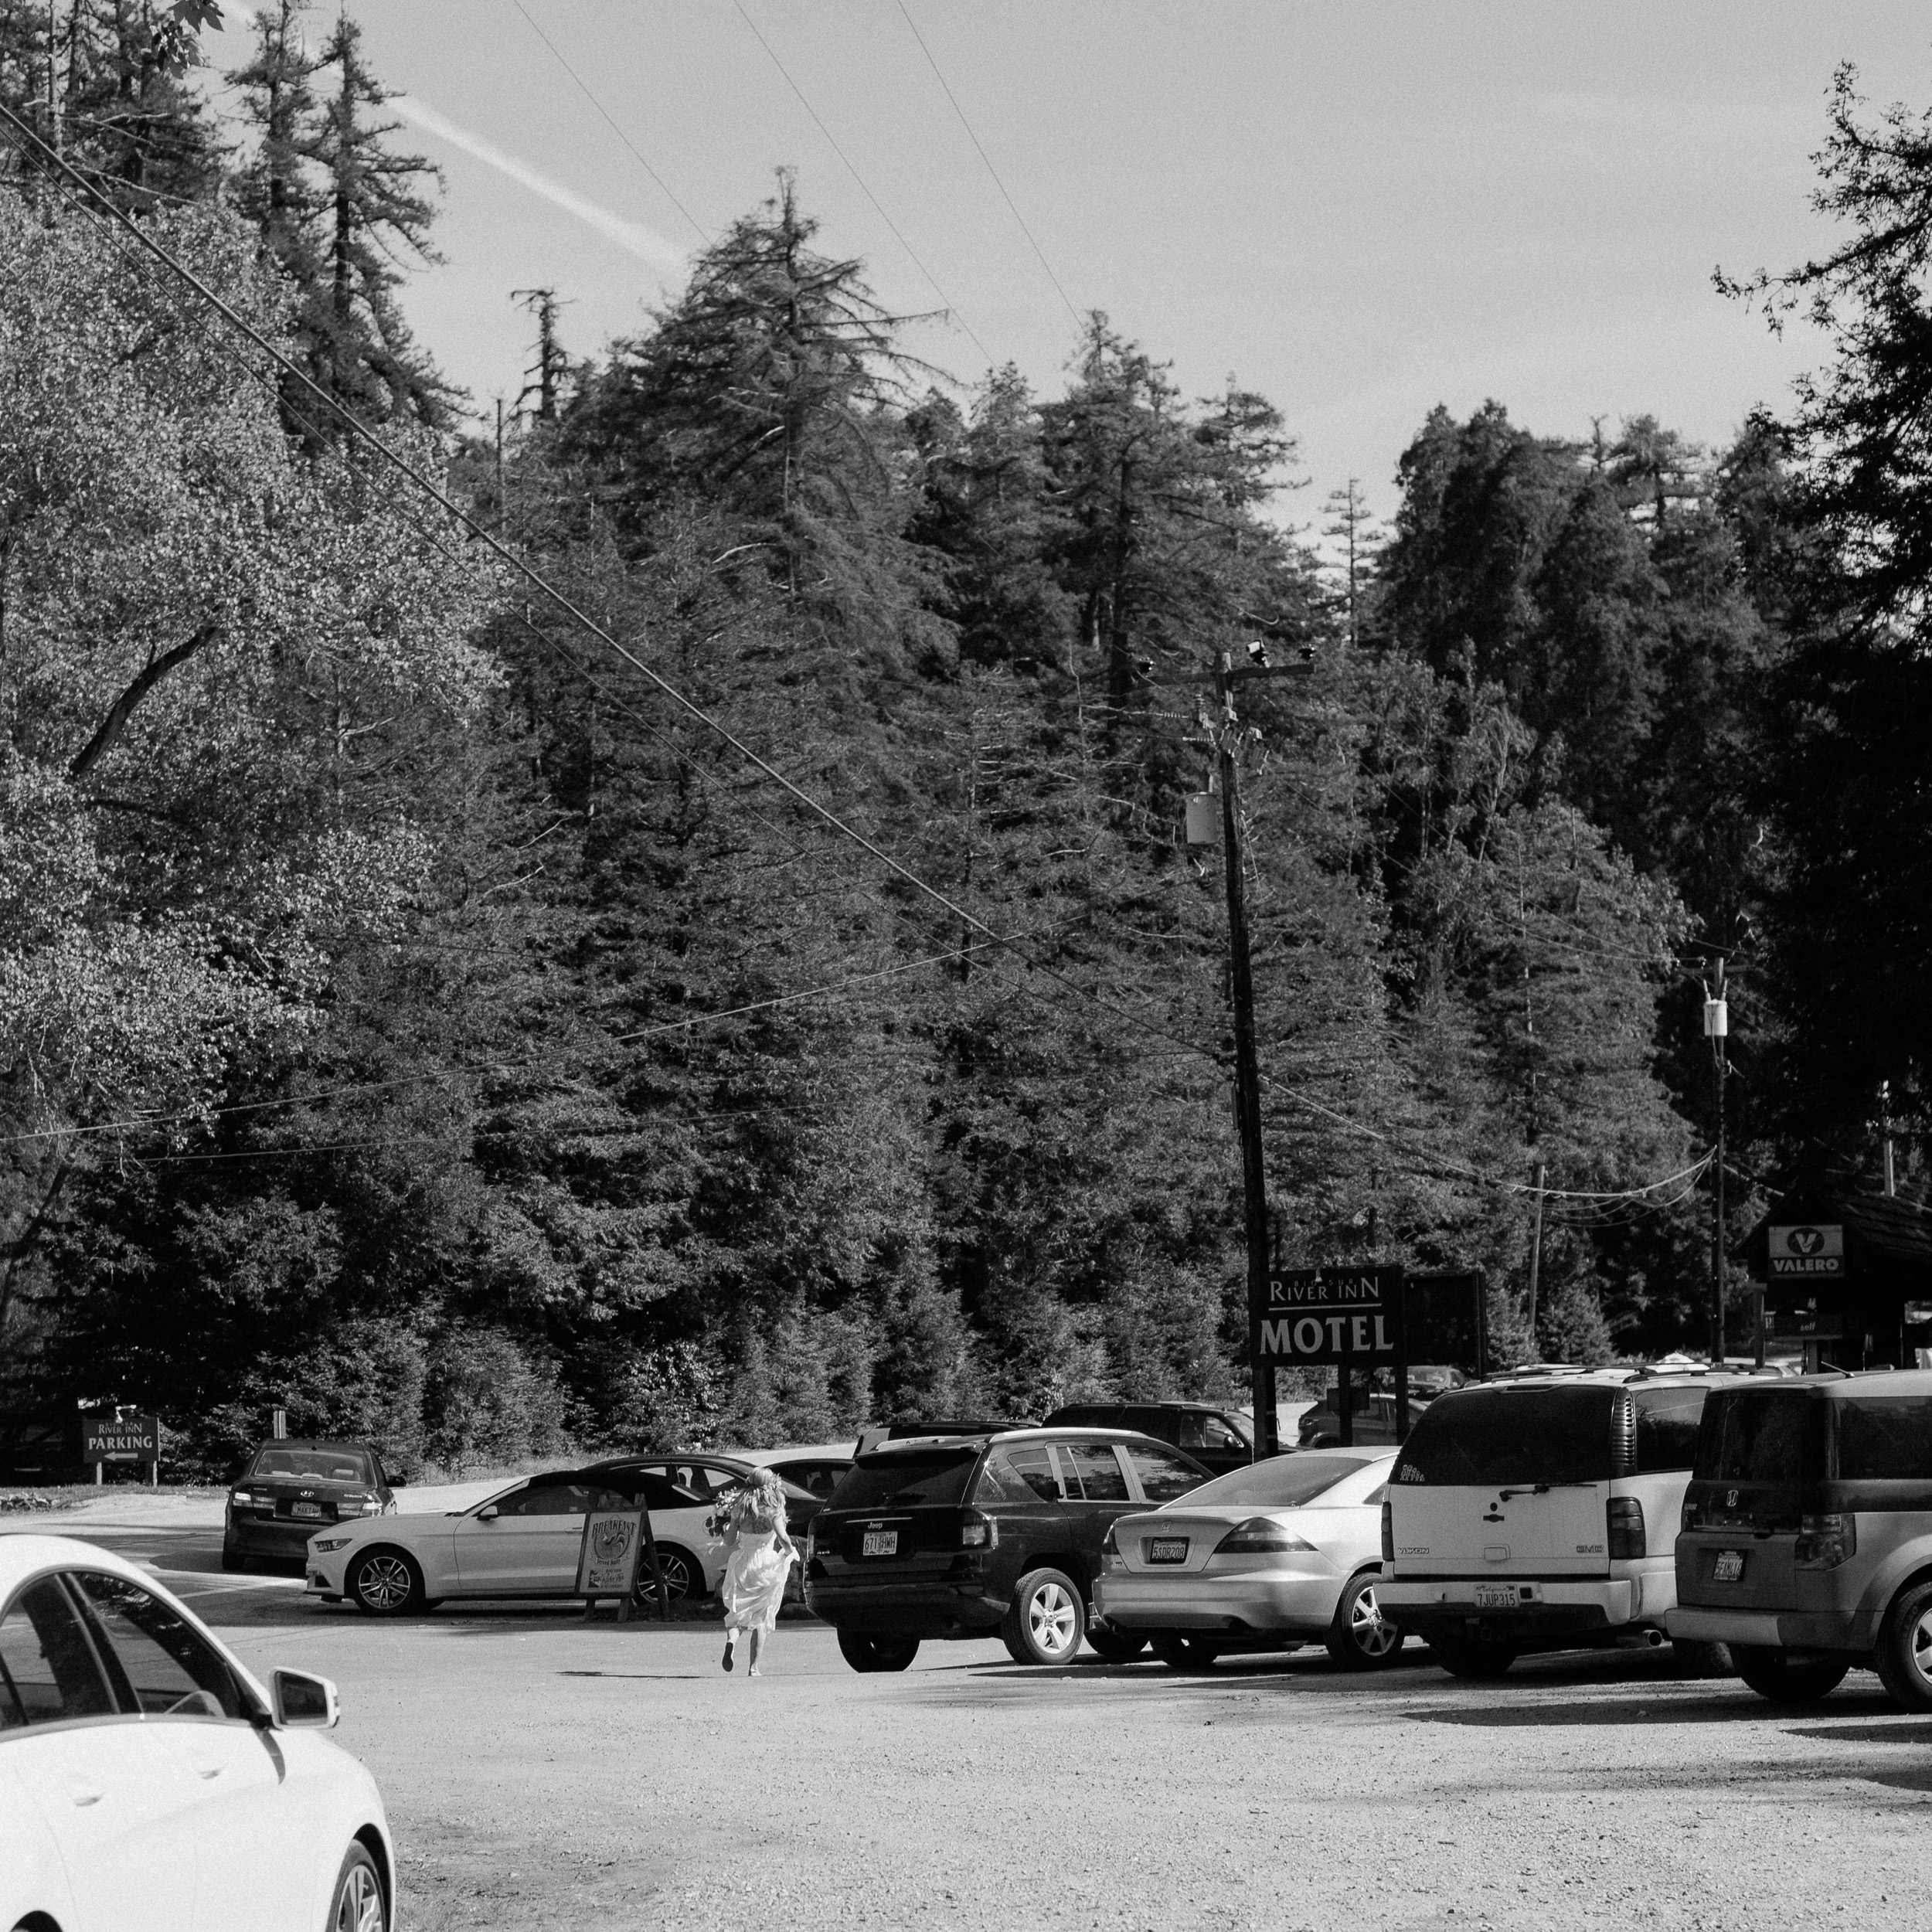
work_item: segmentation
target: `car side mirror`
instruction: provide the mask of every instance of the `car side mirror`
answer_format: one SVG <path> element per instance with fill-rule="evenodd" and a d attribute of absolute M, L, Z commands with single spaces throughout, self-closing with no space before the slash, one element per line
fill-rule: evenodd
<path fill-rule="evenodd" d="M 271 1694 L 274 1720 L 277 1726 L 333 1728 L 338 1724 L 340 1713 L 336 1689 L 332 1682 L 319 1675 L 279 1668 L 271 1675 Z"/>
<path fill-rule="evenodd" d="M 396 1474 L 388 1476 L 388 1485 L 390 1488 L 394 1489 L 408 1486 L 409 1478 L 405 1475 Z"/>
<path fill-rule="evenodd" d="M 498 1513 L 494 1505 L 487 1505 L 476 1512 L 476 1519 L 481 1522 L 492 1522 L 497 1519 Z"/>

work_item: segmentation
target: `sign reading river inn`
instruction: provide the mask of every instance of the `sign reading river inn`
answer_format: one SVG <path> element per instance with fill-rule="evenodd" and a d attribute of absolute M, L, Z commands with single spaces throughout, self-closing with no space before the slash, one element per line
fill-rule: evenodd
<path fill-rule="evenodd" d="M 1399 1267 L 1336 1267 L 1270 1273 L 1267 1308 L 1258 1320 L 1253 1342 L 1254 1355 L 1296 1366 L 1395 1366 L 1405 1363 L 1403 1270 Z"/>

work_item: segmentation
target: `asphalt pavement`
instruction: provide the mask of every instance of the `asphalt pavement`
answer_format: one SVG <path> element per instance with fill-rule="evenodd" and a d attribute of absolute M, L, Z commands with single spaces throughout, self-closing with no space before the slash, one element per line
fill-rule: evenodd
<path fill-rule="evenodd" d="M 1814 1709 L 1774 1710 L 1736 1682 L 1679 1679 L 1669 1650 L 1528 1659 L 1495 1685 L 1451 1680 L 1412 1645 L 1402 1668 L 1368 1677 L 1340 1672 L 1317 1649 L 1179 1677 L 1153 1662 L 1022 1670 L 995 1643 L 927 1645 L 904 1675 L 856 1676 L 821 1626 L 781 1625 L 760 1681 L 720 1672 L 716 1627 L 583 1621 L 573 1607 L 457 1611 L 385 1622 L 304 1601 L 297 1578 L 223 1577 L 217 1532 L 192 1522 L 33 1519 L 8 1525 L 88 1535 L 158 1567 L 258 1670 L 298 1663 L 334 1677 L 345 1706 L 338 1741 L 369 1763 L 384 1788 L 400 1849 L 410 1929 L 897 1927 L 1267 1927 L 1267 1932 L 1636 1926 L 1717 1931 L 1932 1921 L 1932 1721 L 1902 1717 L 1862 1672 Z"/>

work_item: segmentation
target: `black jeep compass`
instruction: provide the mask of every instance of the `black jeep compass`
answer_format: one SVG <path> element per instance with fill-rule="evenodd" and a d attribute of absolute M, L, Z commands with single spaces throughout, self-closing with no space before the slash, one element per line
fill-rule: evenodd
<path fill-rule="evenodd" d="M 1083 1635 L 1103 1657 L 1119 1660 L 1137 1654 L 1145 1638 L 1087 1631 L 1091 1583 L 1100 1567 L 1101 1543 L 1117 1516 L 1171 1500 L 1206 1480 L 1209 1471 L 1176 1447 L 1127 1430 L 1062 1427 L 896 1441 L 860 1454 L 812 1526 L 804 1584 L 808 1607 L 837 1630 L 841 1652 L 857 1671 L 904 1670 L 924 1639 L 1002 1637 L 1017 1662 L 1063 1663 L 1077 1652 Z"/>

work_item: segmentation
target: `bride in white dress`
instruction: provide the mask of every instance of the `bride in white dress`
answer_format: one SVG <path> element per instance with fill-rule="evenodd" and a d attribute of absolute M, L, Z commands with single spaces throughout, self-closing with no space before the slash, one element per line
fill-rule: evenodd
<path fill-rule="evenodd" d="M 721 1529 L 726 1550 L 726 1565 L 719 1592 L 726 1610 L 726 1639 L 721 1665 L 727 1673 L 734 1668 L 735 1646 L 740 1633 L 748 1633 L 750 1677 L 760 1676 L 760 1657 L 765 1638 L 774 1631 L 791 1568 L 798 1553 L 786 1529 L 786 1498 L 781 1481 L 770 1470 L 760 1470 L 750 1478 L 725 1509 Z"/>

